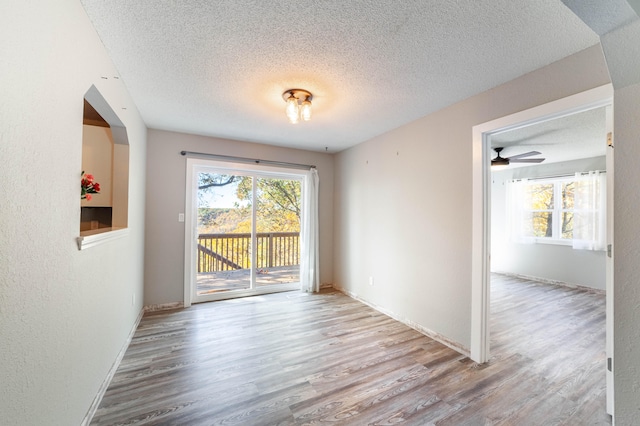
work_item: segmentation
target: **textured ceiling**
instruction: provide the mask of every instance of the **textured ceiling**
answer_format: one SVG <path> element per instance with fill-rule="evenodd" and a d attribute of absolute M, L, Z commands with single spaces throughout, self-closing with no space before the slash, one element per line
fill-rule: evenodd
<path fill-rule="evenodd" d="M 502 147 L 501 157 L 507 157 L 524 153 L 534 150 L 542 153 L 529 158 L 545 158 L 545 164 L 606 155 L 606 117 L 605 108 L 601 107 L 583 112 L 539 123 L 526 127 L 491 136 L 491 148 Z M 511 163 L 510 168 L 531 166 L 533 164 Z"/>
<path fill-rule="evenodd" d="M 487 1 L 431 0 L 327 1 L 253 0 L 217 1 L 206 0 L 81 0 L 86 10 L 148 127 L 314 150 L 339 151 L 598 43 L 599 37 L 559 0 L 497 0 Z M 291 125 L 285 119 L 282 92 L 291 88 L 304 88 L 314 93 L 312 121 Z"/>

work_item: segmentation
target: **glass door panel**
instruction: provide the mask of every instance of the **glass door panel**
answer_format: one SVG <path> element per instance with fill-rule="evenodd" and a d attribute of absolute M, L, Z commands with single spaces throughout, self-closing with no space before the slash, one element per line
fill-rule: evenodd
<path fill-rule="evenodd" d="M 251 289 L 252 255 L 252 194 L 253 178 L 249 176 L 242 176 L 200 171 L 197 176 L 198 183 L 197 198 L 197 285 L 196 296 L 212 295 L 216 293 Z"/>
<path fill-rule="evenodd" d="M 293 179 L 281 179 L 258 177 L 256 184 L 256 285 L 260 287 L 292 283 L 300 282 L 300 226 L 301 204 L 301 181 Z"/>

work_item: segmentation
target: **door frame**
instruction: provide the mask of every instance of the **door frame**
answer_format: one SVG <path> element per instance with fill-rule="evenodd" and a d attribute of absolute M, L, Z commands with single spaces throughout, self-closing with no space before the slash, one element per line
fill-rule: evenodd
<path fill-rule="evenodd" d="M 488 362 L 490 358 L 490 331 L 489 327 L 490 313 L 490 230 L 490 163 L 491 157 L 490 136 L 496 134 L 588 110 L 613 105 L 613 88 L 610 83 L 602 86 L 558 100 L 474 126 L 472 130 L 472 282 L 471 330 L 470 356 L 473 361 L 480 363 Z M 607 292 L 613 289 L 612 275 L 607 274 Z M 607 318 L 613 318 L 607 305 Z M 609 150 L 607 150 L 607 165 L 609 166 Z M 612 215 L 608 215 L 607 221 L 613 220 Z M 609 244 L 613 236 L 607 235 Z M 611 299 L 612 293 L 608 293 L 607 300 Z M 612 348 L 607 348 L 608 356 Z"/>
<path fill-rule="evenodd" d="M 256 164 L 231 163 L 199 158 L 187 158 L 186 165 L 185 195 L 185 231 L 184 256 L 183 307 L 189 307 L 194 303 L 198 303 L 204 300 L 195 301 L 197 271 L 193 266 L 197 255 L 196 245 L 192 244 L 197 234 L 197 214 L 193 208 L 194 202 L 197 198 L 197 189 L 194 184 L 200 166 L 209 167 L 221 172 L 242 172 L 251 174 L 257 178 L 284 177 L 300 179 L 302 192 L 306 191 L 305 184 L 305 171 L 292 168 L 285 168 Z M 210 297 L 209 301 L 271 293 L 275 292 L 296 290 L 300 288 L 300 282 L 276 284 L 260 288 L 248 289 L 226 292 Z M 256 216 L 255 208 L 252 212 L 252 223 L 255 224 Z M 255 245 L 255 233 L 252 231 L 252 245 Z M 253 281 L 255 273 L 252 269 L 251 276 Z M 256 183 L 254 178 L 254 192 Z M 252 257 L 256 256 L 254 251 Z"/>
<path fill-rule="evenodd" d="M 606 409 L 608 414 L 614 416 L 614 377 L 613 373 L 614 333 L 614 269 L 613 258 L 614 236 L 614 202 L 615 178 L 613 132 L 613 104 L 609 104 L 606 108 L 607 119 L 606 117 L 607 147 L 606 165 L 607 175 L 606 188 L 607 217 L 606 221 L 607 233 L 606 282 L 606 353 L 607 359 L 606 382 Z"/>

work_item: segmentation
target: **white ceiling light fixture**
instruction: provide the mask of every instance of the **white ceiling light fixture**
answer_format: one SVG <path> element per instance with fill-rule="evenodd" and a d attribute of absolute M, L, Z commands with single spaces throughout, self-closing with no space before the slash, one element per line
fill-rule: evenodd
<path fill-rule="evenodd" d="M 313 95 L 308 91 L 301 89 L 289 89 L 284 92 L 282 96 L 286 103 L 285 113 L 288 118 L 290 123 L 295 124 L 301 119 L 308 122 L 311 118 L 311 109 L 312 105 L 311 102 Z"/>

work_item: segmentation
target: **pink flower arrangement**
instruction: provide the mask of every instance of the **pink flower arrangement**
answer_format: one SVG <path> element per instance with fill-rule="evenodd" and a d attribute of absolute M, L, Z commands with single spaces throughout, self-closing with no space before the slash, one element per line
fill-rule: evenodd
<path fill-rule="evenodd" d="M 85 199 L 89 202 L 92 198 L 91 194 L 95 193 L 99 193 L 100 189 L 100 185 L 98 182 L 94 182 L 94 176 L 91 174 L 85 174 L 83 170 L 81 181 L 81 199 Z"/>

